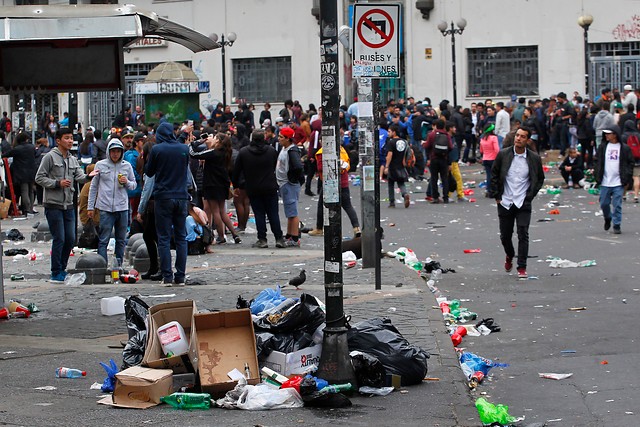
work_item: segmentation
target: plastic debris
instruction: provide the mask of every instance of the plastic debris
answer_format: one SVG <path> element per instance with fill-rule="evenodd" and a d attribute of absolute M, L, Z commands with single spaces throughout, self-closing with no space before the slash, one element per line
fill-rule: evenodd
<path fill-rule="evenodd" d="M 596 266 L 597 264 L 595 260 L 585 260 L 577 262 L 572 261 L 556 257 L 549 256 L 546 261 L 549 262 L 549 267 L 554 268 L 570 268 L 587 267 Z"/>
<path fill-rule="evenodd" d="M 492 368 L 497 367 L 508 367 L 509 364 L 493 362 L 493 361 L 476 355 L 469 352 L 465 352 L 460 355 L 460 363 L 462 370 L 465 375 L 467 379 L 470 379 L 475 372 L 480 371 L 486 376 Z"/>
<path fill-rule="evenodd" d="M 508 413 L 508 406 L 500 404 L 495 405 L 487 401 L 483 398 L 478 398 L 475 403 L 481 422 L 486 425 L 492 425 L 495 423 L 502 425 L 507 425 L 516 421 L 516 418 L 512 416 Z"/>
<path fill-rule="evenodd" d="M 564 374 L 556 373 L 538 373 L 539 377 L 548 379 L 559 380 L 570 378 L 573 374 L 573 373 Z"/>
<path fill-rule="evenodd" d="M 480 253 L 481 251 L 481 249 L 477 249 L 477 248 L 475 249 L 464 249 L 464 253 L 467 254 L 476 253 Z"/>
<path fill-rule="evenodd" d="M 87 273 L 84 272 L 80 273 L 76 273 L 71 275 L 67 275 L 67 276 L 64 281 L 64 284 L 73 286 L 82 285 L 86 280 L 86 274 Z"/>
<path fill-rule="evenodd" d="M 394 391 L 394 387 L 387 387 L 377 388 L 364 386 L 359 388 L 358 391 L 361 394 L 370 395 L 385 396 L 389 394 Z"/>

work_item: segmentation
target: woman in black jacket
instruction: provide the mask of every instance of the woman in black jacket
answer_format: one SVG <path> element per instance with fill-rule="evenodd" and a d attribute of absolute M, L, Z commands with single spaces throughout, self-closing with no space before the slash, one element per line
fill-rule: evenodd
<path fill-rule="evenodd" d="M 33 209 L 33 202 L 36 168 L 36 151 L 34 146 L 30 143 L 28 134 L 23 132 L 16 136 L 13 148 L 7 152 L 2 154 L 3 157 L 13 157 L 13 161 L 10 170 L 14 188 L 20 190 L 20 194 L 22 210 L 23 215 L 30 214 L 38 214 Z"/>
<path fill-rule="evenodd" d="M 194 146 L 190 147 L 190 155 L 195 158 L 205 161 L 204 166 L 203 189 L 203 195 L 205 202 L 208 206 L 212 221 L 217 231 L 216 244 L 226 243 L 224 230 L 226 226 L 231 232 L 236 245 L 242 242 L 235 230 L 227 213 L 225 202 L 230 197 L 230 188 L 231 182 L 230 178 L 232 167 L 232 155 L 231 140 L 229 136 L 223 133 L 219 133 L 215 135 L 209 135 L 206 141 L 207 149 L 199 152 L 194 151 Z"/>

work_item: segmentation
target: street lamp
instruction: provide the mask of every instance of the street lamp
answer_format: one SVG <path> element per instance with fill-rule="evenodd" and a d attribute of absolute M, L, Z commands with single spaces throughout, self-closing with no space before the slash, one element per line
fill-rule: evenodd
<path fill-rule="evenodd" d="M 579 17 L 577 21 L 579 26 L 583 28 L 584 55 L 585 73 L 585 94 L 588 98 L 589 94 L 589 62 L 588 39 L 588 31 L 590 26 L 593 22 L 593 18 L 590 14 L 586 14 Z"/>
<path fill-rule="evenodd" d="M 224 34 L 220 34 L 220 40 L 222 64 L 222 89 L 223 107 L 226 107 L 226 63 L 225 50 L 226 46 L 232 47 L 237 38 L 237 33 L 231 32 L 227 34 L 226 40 Z M 209 36 L 214 42 L 218 42 L 218 36 L 215 32 Z"/>
<path fill-rule="evenodd" d="M 462 34 L 467 24 L 467 22 L 464 18 L 460 18 L 456 24 L 458 28 L 455 28 L 452 20 L 450 26 L 444 21 L 440 22 L 437 27 L 443 36 L 451 35 L 452 61 L 452 67 L 453 89 L 453 106 L 459 105 L 457 103 L 457 88 L 456 65 L 455 40 L 455 34 Z"/>

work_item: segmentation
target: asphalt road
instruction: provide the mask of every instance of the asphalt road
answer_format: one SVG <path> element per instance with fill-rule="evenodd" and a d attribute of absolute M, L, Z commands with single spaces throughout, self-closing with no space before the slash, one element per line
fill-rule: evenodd
<path fill-rule="evenodd" d="M 482 395 L 492 402 L 508 405 L 513 416 L 526 416 L 524 424 L 539 422 L 561 426 L 607 426 L 640 425 L 640 375 L 637 368 L 639 331 L 635 324 L 640 303 L 640 270 L 638 253 L 640 225 L 640 205 L 625 201 L 623 208 L 622 235 L 604 231 L 597 197 L 584 190 L 564 190 L 558 195 L 540 194 L 533 202 L 528 273 L 538 280 L 518 281 L 514 273 L 504 273 L 504 254 L 499 240 L 496 202 L 483 197 L 483 191 L 475 188 L 477 202 L 433 205 L 424 201 L 424 183 L 413 183 L 412 203 L 409 209 L 388 209 L 382 202 L 381 217 L 386 224 L 385 248 L 393 250 L 392 244 L 410 247 L 422 259 L 428 256 L 455 270 L 456 274 L 445 274 L 437 286 L 450 299 L 456 298 L 482 318 L 493 317 L 502 328 L 502 332 L 480 337 L 465 337 L 460 347 L 484 357 L 511 365 L 507 368 L 494 369 L 488 379 L 472 394 L 474 398 Z M 595 260 L 598 265 L 584 268 L 550 268 L 546 259 L 551 256 L 576 261 Z M 483 180 L 478 167 L 462 167 L 465 180 Z M 560 381 L 539 378 L 538 373 L 573 373 L 572 377 Z M 549 182 L 557 184 L 559 176 L 553 166 L 547 176 Z M 465 254 L 464 249 L 481 249 L 481 253 Z M 552 216 L 548 212 L 556 207 L 561 214 Z M 586 308 L 579 311 L 568 310 L 577 307 Z M 553 221 L 537 222 L 546 217 Z"/>

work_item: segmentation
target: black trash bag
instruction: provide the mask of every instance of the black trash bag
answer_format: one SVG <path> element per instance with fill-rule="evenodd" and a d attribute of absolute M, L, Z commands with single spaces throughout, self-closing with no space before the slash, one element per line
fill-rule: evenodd
<path fill-rule="evenodd" d="M 288 333 L 292 333 L 296 331 L 304 331 L 312 334 L 325 320 L 325 313 L 320 307 L 320 303 L 314 296 L 307 294 L 302 294 L 298 302 L 293 302 L 289 299 L 284 301 L 281 305 L 284 310 L 276 310 L 259 318 L 254 318 L 254 326 L 260 331 L 268 331 L 274 333 L 284 332 Z"/>
<path fill-rule="evenodd" d="M 365 386 L 377 388 L 384 387 L 386 382 L 386 371 L 379 359 L 369 354 L 359 351 L 352 351 L 350 354 L 351 360 L 355 373 L 358 385 L 358 388 Z"/>
<path fill-rule="evenodd" d="M 26 255 L 30 252 L 26 249 L 22 248 L 10 248 L 12 249 L 5 250 L 4 253 L 5 256 Z"/>
<path fill-rule="evenodd" d="M 78 239 L 78 245 L 80 248 L 91 249 L 98 249 L 99 237 L 97 231 L 92 219 L 89 219 L 87 223 L 83 227 L 83 229 Z"/>
<path fill-rule="evenodd" d="M 146 319 L 149 307 L 139 296 L 134 295 L 127 298 L 124 303 L 127 327 L 129 338 L 131 338 L 141 331 L 146 331 Z"/>
<path fill-rule="evenodd" d="M 311 333 L 300 331 L 292 333 L 273 333 L 267 331 L 263 332 L 256 332 L 256 341 L 257 355 L 259 360 L 262 361 L 274 350 L 284 353 L 291 353 L 314 345 Z"/>
<path fill-rule="evenodd" d="M 23 234 L 17 229 L 13 228 L 15 229 L 8 230 L 10 231 L 5 235 L 8 240 L 15 241 L 24 240 L 25 238 Z"/>
<path fill-rule="evenodd" d="M 329 408 L 342 408 L 352 406 L 352 402 L 348 397 L 341 393 L 335 393 L 319 395 L 321 394 L 316 393 L 311 395 L 303 397 L 304 405 L 306 407 Z"/>
<path fill-rule="evenodd" d="M 147 331 L 145 329 L 139 331 L 132 337 L 128 341 L 123 351 L 123 362 L 121 368 L 123 370 L 133 366 L 137 366 L 140 365 L 143 359 L 146 348 Z"/>
<path fill-rule="evenodd" d="M 238 295 L 236 306 L 237 309 L 250 308 L 250 302 L 243 298 L 242 295 Z"/>
<path fill-rule="evenodd" d="M 348 330 L 348 341 L 349 351 L 358 350 L 369 354 L 379 359 L 388 374 L 401 375 L 401 385 L 420 384 L 427 373 L 427 360 L 429 356 L 428 352 L 417 346 L 410 344 L 391 323 L 390 319 L 384 318 L 374 318 L 356 324 Z"/>
<path fill-rule="evenodd" d="M 439 262 L 434 260 L 433 260 L 428 263 L 425 264 L 423 269 L 428 273 L 432 273 L 431 272 L 439 269 L 441 270 L 443 274 L 449 272 L 456 273 L 455 269 L 449 268 L 443 268 Z"/>

